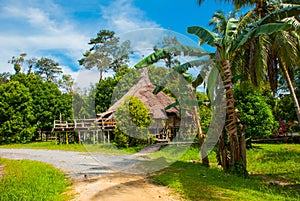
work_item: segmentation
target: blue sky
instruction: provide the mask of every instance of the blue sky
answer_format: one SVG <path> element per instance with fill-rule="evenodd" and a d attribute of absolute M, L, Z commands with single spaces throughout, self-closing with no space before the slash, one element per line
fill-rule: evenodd
<path fill-rule="evenodd" d="M 22 51 L 28 54 L 27 58 L 34 58 L 46 57 L 51 58 L 59 62 L 65 73 L 75 75 L 80 68 L 78 64 L 77 60 L 81 58 L 83 52 L 89 48 L 87 44 L 90 38 L 95 37 L 98 31 L 102 29 L 106 29 L 113 30 L 120 36 L 135 32 L 155 36 L 152 31 L 162 30 L 180 34 L 183 39 L 197 42 L 197 38 L 185 33 L 188 26 L 198 25 L 207 27 L 212 14 L 217 10 L 222 10 L 226 12 L 232 10 L 232 5 L 224 3 L 216 3 L 212 0 L 207 0 L 200 8 L 197 4 L 197 0 L 150 0 L 90 0 L 86 1 L 78 0 L 29 0 L 25 1 L 17 0 L 0 0 L 0 72 L 13 72 L 12 65 L 8 63 L 12 56 L 18 56 Z M 152 43 L 143 45 L 151 47 Z"/>

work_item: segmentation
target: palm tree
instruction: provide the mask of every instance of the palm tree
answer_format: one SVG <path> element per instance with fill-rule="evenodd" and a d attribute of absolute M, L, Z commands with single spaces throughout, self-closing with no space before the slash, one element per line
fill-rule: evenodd
<path fill-rule="evenodd" d="M 225 129 L 229 140 L 229 146 L 227 150 L 224 144 L 224 139 L 221 135 L 220 141 L 222 162 L 223 169 L 226 170 L 231 167 L 238 171 L 240 170 L 235 169 L 236 165 L 242 161 L 243 167 L 242 171 L 246 172 L 245 136 L 238 133 L 237 124 L 237 116 L 234 104 L 232 74 L 231 64 L 235 61 L 240 60 L 236 51 L 242 51 L 241 46 L 242 47 L 249 41 L 262 35 L 269 34 L 280 31 L 289 30 L 293 27 L 289 23 L 277 22 L 279 20 L 296 15 L 299 15 L 300 11 L 300 7 L 294 7 L 292 8 L 288 8 L 273 12 L 257 22 L 252 24 L 245 29 L 243 29 L 244 24 L 243 23 L 250 15 L 246 15 L 242 20 L 238 21 L 233 18 L 228 19 L 225 29 L 220 36 L 219 35 L 202 27 L 189 27 L 187 32 L 198 36 L 202 45 L 205 41 L 209 45 L 216 47 L 216 63 L 221 73 L 224 84 L 226 97 L 226 106 L 227 112 Z M 240 27 L 243 30 L 239 30 Z"/>
<path fill-rule="evenodd" d="M 279 72 L 278 68 L 280 68 L 287 83 L 291 95 L 293 99 L 295 111 L 298 119 L 298 125 L 300 128 L 300 107 L 298 101 L 291 79 L 291 74 L 288 72 L 292 72 L 294 67 L 299 65 L 300 58 L 299 43 L 299 32 L 291 32 L 281 31 L 275 33 L 270 36 L 264 35 L 254 38 L 248 42 L 248 51 L 249 53 L 244 56 L 248 57 L 248 61 L 244 61 L 243 66 L 248 66 L 248 70 L 244 69 L 245 73 L 250 75 L 250 81 L 254 86 L 258 86 L 262 80 L 264 80 L 266 73 L 273 95 L 277 91 L 278 83 L 278 76 Z M 220 2 L 230 2 L 234 4 L 236 8 L 238 8 L 249 5 L 255 5 L 254 11 L 252 16 L 253 20 L 259 20 L 274 11 L 287 7 L 299 5 L 299 0 L 281 0 L 283 1 L 257 0 L 242 1 L 234 0 L 220 0 Z M 296 15 L 286 21 L 299 29 L 300 25 L 300 17 Z M 216 15 L 213 17 L 219 17 L 218 20 L 222 22 L 223 20 L 220 15 Z M 205 0 L 198 0 L 199 5 Z M 246 76 L 244 73 L 244 79 Z"/>
<path fill-rule="evenodd" d="M 206 43 L 211 46 L 216 47 L 216 51 L 214 55 L 216 65 L 221 73 L 224 84 L 226 100 L 226 124 L 225 128 L 226 134 L 221 136 L 220 142 L 222 162 L 222 166 L 224 170 L 230 170 L 246 173 L 245 135 L 238 133 L 237 120 L 237 116 L 234 104 L 232 74 L 231 64 L 234 63 L 241 54 L 236 54 L 250 39 L 258 37 L 264 34 L 270 34 L 278 31 L 289 30 L 293 27 L 290 24 L 277 21 L 282 19 L 300 14 L 300 7 L 294 7 L 292 8 L 286 8 L 272 13 L 268 15 L 261 20 L 246 27 L 244 23 L 250 15 L 246 15 L 241 22 L 234 18 L 229 18 L 226 24 L 225 30 L 223 35 L 219 35 L 202 27 L 189 27 L 187 32 L 199 36 L 201 44 Z M 154 60 L 158 60 L 160 53 L 162 56 L 165 50 L 161 50 L 146 57 L 135 66 L 140 67 L 151 64 Z M 229 146 L 225 146 L 225 138 L 228 138 Z M 242 168 L 241 170 L 237 164 L 242 164 Z"/>

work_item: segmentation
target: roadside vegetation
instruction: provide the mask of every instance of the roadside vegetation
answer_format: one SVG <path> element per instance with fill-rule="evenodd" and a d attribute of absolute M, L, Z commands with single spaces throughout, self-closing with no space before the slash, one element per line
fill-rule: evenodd
<path fill-rule="evenodd" d="M 0 158 L 0 165 L 4 168 L 1 170 L 0 185 L 0 200 L 6 201 L 35 200 L 48 200 L 55 201 L 70 200 L 72 195 L 68 195 L 64 192 L 68 191 L 68 187 L 72 184 L 71 183 L 62 171 L 57 169 L 50 165 L 35 161 L 23 160 L 9 160 Z"/>

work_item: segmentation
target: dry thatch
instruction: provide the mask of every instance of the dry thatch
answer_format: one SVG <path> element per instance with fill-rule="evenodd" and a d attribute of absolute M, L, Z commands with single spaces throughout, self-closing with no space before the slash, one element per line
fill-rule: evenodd
<path fill-rule="evenodd" d="M 155 85 L 152 84 L 149 78 L 148 73 L 148 69 L 144 67 L 141 71 L 140 79 L 124 96 L 115 103 L 105 112 L 98 115 L 98 121 L 105 119 L 107 121 L 113 119 L 113 115 L 117 108 L 124 102 L 126 97 L 134 96 L 141 100 L 148 109 L 153 119 L 158 120 L 167 120 L 169 115 L 175 115 L 178 119 L 180 116 L 180 111 L 179 107 L 174 107 L 166 111 L 165 108 L 175 102 L 171 98 L 164 93 L 160 91 L 157 95 L 153 94 L 153 90 L 155 89 Z"/>

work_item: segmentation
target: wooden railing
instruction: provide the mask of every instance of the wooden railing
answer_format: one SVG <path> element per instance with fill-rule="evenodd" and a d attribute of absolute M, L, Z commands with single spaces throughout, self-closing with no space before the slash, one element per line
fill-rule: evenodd
<path fill-rule="evenodd" d="M 53 131 L 61 130 L 63 131 L 67 129 L 69 130 L 74 129 L 80 129 L 84 130 L 99 129 L 114 128 L 116 124 L 116 122 L 110 121 L 97 121 L 97 119 L 74 119 L 73 122 L 64 121 L 58 120 L 54 120 L 53 129 Z"/>

